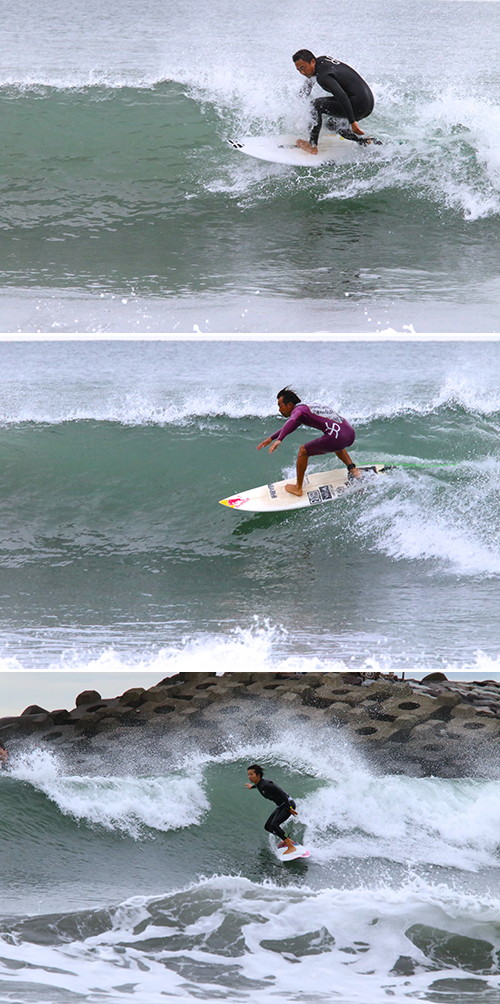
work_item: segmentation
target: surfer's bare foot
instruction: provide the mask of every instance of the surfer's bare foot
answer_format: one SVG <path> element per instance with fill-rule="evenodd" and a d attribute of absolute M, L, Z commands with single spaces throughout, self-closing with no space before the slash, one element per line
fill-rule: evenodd
<path fill-rule="evenodd" d="M 312 145 L 307 141 L 300 139 L 296 140 L 296 146 L 308 153 L 314 154 L 318 154 L 318 148 Z"/>
<path fill-rule="evenodd" d="M 287 838 L 286 841 L 287 846 L 287 850 L 284 853 L 284 857 L 288 854 L 294 853 L 296 849 L 296 846 L 291 839 L 292 838 Z"/>
<path fill-rule="evenodd" d="M 298 496 L 302 496 L 302 489 L 297 487 L 297 485 L 288 484 L 286 485 L 285 486 L 285 490 L 291 494 Z"/>

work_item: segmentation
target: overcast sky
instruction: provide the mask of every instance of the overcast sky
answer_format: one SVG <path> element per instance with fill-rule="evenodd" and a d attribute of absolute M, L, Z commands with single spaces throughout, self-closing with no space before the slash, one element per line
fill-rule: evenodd
<path fill-rule="evenodd" d="M 32 672 L 0 672 L 0 717 L 20 714 L 29 705 L 36 704 L 48 711 L 65 708 L 69 711 L 75 707 L 76 696 L 84 690 L 97 690 L 103 698 L 117 697 L 131 687 L 138 686 L 148 688 L 160 682 L 164 675 L 150 672 L 134 670 L 129 672 L 70 671 Z"/>
<path fill-rule="evenodd" d="M 69 711 L 75 707 L 76 696 L 84 690 L 92 689 L 98 691 L 103 698 L 110 698 L 118 696 L 131 687 L 140 686 L 148 688 L 160 682 L 163 677 L 156 673 L 137 670 L 126 672 L 75 671 L 27 672 L 0 672 L 0 717 L 19 715 L 29 705 L 36 704 L 49 711 L 65 708 Z M 489 679 L 500 680 L 500 673 L 488 673 L 449 672 L 446 678 L 457 680 L 480 680 Z M 415 679 L 422 679 L 427 673 L 416 673 L 405 674 Z"/>

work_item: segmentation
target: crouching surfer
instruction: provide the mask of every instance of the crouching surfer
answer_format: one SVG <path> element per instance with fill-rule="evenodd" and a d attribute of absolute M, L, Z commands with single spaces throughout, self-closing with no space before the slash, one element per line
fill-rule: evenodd
<path fill-rule="evenodd" d="M 329 126 L 341 137 L 366 145 L 371 142 L 381 142 L 365 136 L 357 121 L 368 117 L 374 109 L 374 96 L 369 86 L 359 74 L 349 65 L 327 56 L 315 57 L 310 50 L 302 49 L 294 54 L 292 58 L 297 70 L 307 78 L 302 91 L 308 97 L 315 82 L 328 93 L 328 97 L 319 97 L 311 103 L 311 127 L 309 141 L 299 139 L 296 145 L 307 152 L 317 155 L 318 149 L 318 140 L 322 125 L 322 115 L 329 116 Z"/>
<path fill-rule="evenodd" d="M 258 451 L 270 445 L 269 453 L 274 452 L 286 436 L 297 429 L 301 424 L 314 428 L 322 432 L 321 436 L 302 445 L 299 449 L 296 466 L 296 483 L 285 485 L 286 492 L 301 497 L 304 478 L 310 456 L 316 456 L 334 452 L 346 466 L 349 478 L 360 477 L 360 472 L 347 451 L 347 447 L 351 446 L 355 438 L 355 431 L 344 418 L 336 414 L 332 417 L 321 416 L 313 413 L 307 405 L 301 403 L 300 399 L 295 392 L 288 388 L 283 388 L 277 395 L 279 411 L 287 420 L 281 430 L 268 437 L 257 446 Z"/>
<path fill-rule="evenodd" d="M 265 824 L 265 830 L 278 836 L 281 841 L 277 847 L 287 846 L 285 855 L 293 853 L 295 849 L 295 844 L 282 830 L 281 825 L 291 816 L 297 816 L 295 801 L 281 788 L 272 781 L 264 778 L 262 766 L 253 763 L 247 770 L 249 782 L 244 786 L 249 789 L 257 788 L 263 797 L 275 803 L 277 807 L 271 814 Z"/>

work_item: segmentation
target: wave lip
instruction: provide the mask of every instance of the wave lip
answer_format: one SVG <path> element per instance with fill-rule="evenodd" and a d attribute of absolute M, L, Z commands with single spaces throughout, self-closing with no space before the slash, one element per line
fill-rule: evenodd
<path fill-rule="evenodd" d="M 19 757 L 12 772 L 14 777 L 28 782 L 53 802 L 61 813 L 87 825 L 125 833 L 136 839 L 153 830 L 166 832 L 200 824 L 210 806 L 201 784 L 193 775 L 169 772 L 167 776 L 146 777 L 126 776 L 80 776 L 66 773 L 53 756 L 37 751 Z"/>

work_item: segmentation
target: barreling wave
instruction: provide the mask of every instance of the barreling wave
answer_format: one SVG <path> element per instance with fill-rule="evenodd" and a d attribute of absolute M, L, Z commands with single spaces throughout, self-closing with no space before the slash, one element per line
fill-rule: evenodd
<path fill-rule="evenodd" d="M 0 778 L 0 796 L 11 817 L 7 858 L 15 841 L 29 874 L 39 847 L 45 852 L 37 862 L 37 881 L 42 897 L 35 916 L 18 909 L 0 923 L 0 993 L 24 1002 L 35 999 L 60 1001 L 96 993 L 96 987 L 122 1002 L 133 992 L 140 1002 L 166 991 L 175 1002 L 194 992 L 206 1000 L 240 1000 L 243 994 L 262 1004 L 278 999 L 303 1001 L 302 987 L 328 1001 L 387 1000 L 387 993 L 402 1004 L 409 996 L 463 1004 L 465 990 L 494 1001 L 498 983 L 500 901 L 494 892 L 498 862 L 499 781 L 374 776 L 345 746 L 295 725 L 293 730 L 279 729 L 268 741 L 239 742 L 237 734 L 226 754 L 203 756 L 193 745 L 192 756 L 210 794 L 210 810 L 199 813 L 184 786 L 185 813 L 190 808 L 189 835 L 151 818 L 151 796 L 156 799 L 156 813 L 170 801 L 170 811 L 179 810 L 178 790 L 171 769 L 154 777 L 117 775 L 116 764 L 110 776 L 76 775 L 46 756 L 26 757 Z M 257 756 L 280 783 L 285 778 L 298 797 L 300 831 L 312 851 L 310 859 L 285 867 L 277 862 L 256 817 L 263 806 L 243 786 L 245 762 Z M 105 797 L 121 787 L 125 807 L 134 791 L 135 816 L 148 813 L 148 826 L 157 827 L 156 839 L 138 843 L 134 825 L 125 831 Z M 51 902 L 49 871 L 56 863 L 68 906 L 48 912 L 42 902 Z M 76 890 L 73 875 L 76 859 L 86 879 Z M 109 807 L 106 827 L 94 825 L 97 802 L 101 818 Z M 112 896 L 127 883 L 135 888 L 127 897 Z M 156 879 L 156 893 L 142 891 Z M 68 797 L 74 825 L 68 827 Z M 82 791 L 89 801 L 82 812 Z M 120 841 L 109 839 L 112 828 Z"/>
<path fill-rule="evenodd" d="M 245 764 L 252 758 L 266 764 L 266 771 L 283 779 L 299 801 L 299 816 L 293 829 L 313 852 L 315 866 L 335 865 L 340 860 L 378 860 L 415 869 L 434 867 L 474 873 L 499 864 L 498 822 L 500 817 L 499 762 L 491 757 L 491 778 L 418 778 L 379 773 L 365 763 L 363 753 L 344 736 L 323 732 L 278 713 L 269 724 L 269 736 L 250 735 L 233 724 L 222 748 L 209 750 L 192 736 L 187 747 L 168 730 L 160 730 L 155 739 L 139 737 L 145 751 L 135 750 L 138 741 L 132 736 L 122 738 L 119 750 L 113 742 L 100 759 L 89 749 L 86 755 L 88 771 L 81 774 L 82 756 L 77 743 L 68 750 L 61 746 L 57 753 L 35 749 L 15 752 L 7 774 L 0 777 L 0 791 L 11 834 L 23 841 L 22 828 L 30 816 L 37 819 L 37 842 L 43 841 L 45 828 L 52 838 L 58 829 L 54 806 L 58 813 L 61 838 L 69 839 L 68 818 L 93 830 L 92 843 L 98 855 L 101 839 L 107 845 L 107 830 L 142 842 L 143 836 L 162 836 L 162 848 L 170 845 L 173 853 L 182 856 L 188 846 L 182 839 L 187 830 L 194 854 L 206 863 L 214 833 L 220 854 L 230 868 L 240 868 L 238 833 L 241 818 L 261 806 L 244 788 Z"/>

